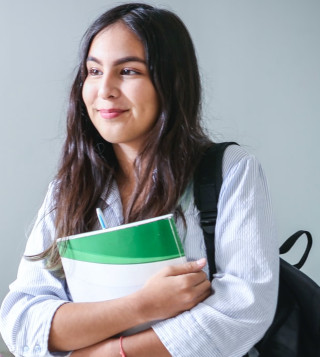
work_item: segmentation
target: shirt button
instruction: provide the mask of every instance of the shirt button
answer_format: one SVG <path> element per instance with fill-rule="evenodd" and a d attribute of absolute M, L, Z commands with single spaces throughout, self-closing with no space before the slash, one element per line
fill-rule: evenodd
<path fill-rule="evenodd" d="M 34 351 L 36 352 L 40 352 L 41 351 L 41 347 L 39 345 L 35 345 Z"/>
<path fill-rule="evenodd" d="M 23 350 L 24 352 L 28 352 L 29 351 L 29 347 L 28 346 L 24 346 Z"/>

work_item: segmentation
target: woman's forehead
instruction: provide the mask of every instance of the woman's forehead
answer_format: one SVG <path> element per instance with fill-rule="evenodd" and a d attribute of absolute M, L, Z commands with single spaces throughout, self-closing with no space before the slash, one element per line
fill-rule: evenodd
<path fill-rule="evenodd" d="M 123 57 L 134 56 L 143 60 L 145 59 L 145 52 L 144 45 L 135 33 L 131 30 L 122 22 L 118 22 L 105 28 L 98 33 L 94 38 L 89 49 L 88 57 L 105 58 L 113 58 L 117 56 Z"/>

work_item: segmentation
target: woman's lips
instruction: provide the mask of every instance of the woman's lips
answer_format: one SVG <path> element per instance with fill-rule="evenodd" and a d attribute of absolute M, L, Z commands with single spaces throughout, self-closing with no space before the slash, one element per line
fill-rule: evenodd
<path fill-rule="evenodd" d="M 115 108 L 113 109 L 102 109 L 98 110 L 100 114 L 100 116 L 104 119 L 111 119 L 115 118 L 119 116 L 125 112 L 127 112 L 127 110 L 119 109 Z"/>

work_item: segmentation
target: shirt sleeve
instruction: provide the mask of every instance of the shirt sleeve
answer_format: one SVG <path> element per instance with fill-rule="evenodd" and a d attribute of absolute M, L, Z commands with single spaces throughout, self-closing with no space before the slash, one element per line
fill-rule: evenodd
<path fill-rule="evenodd" d="M 223 166 L 223 173 L 224 179 L 220 194 L 218 206 L 218 214 L 215 233 L 215 258 L 217 270 L 212 283 L 213 293 L 210 297 L 192 309 L 172 318 L 158 323 L 153 326 L 154 331 L 173 357 L 208 357 L 240 357 L 247 353 L 254 344 L 260 340 L 271 323 L 276 309 L 278 287 L 279 259 L 278 247 L 275 226 L 265 177 L 260 165 L 254 156 L 249 155 L 241 148 L 233 146 L 226 150 Z M 200 241 L 199 234 L 203 236 L 201 230 L 193 238 Z"/>
<path fill-rule="evenodd" d="M 65 280 L 59 279 L 44 267 L 44 261 L 31 262 L 22 257 L 19 268 L 17 278 L 10 286 L 10 290 L 2 304 L 0 312 L 0 327 L 3 338 L 11 352 L 16 356 L 34 357 L 55 356 L 66 356 L 70 353 L 49 353 L 48 348 L 48 338 L 52 319 L 58 307 L 70 300 L 66 289 Z M 53 186 L 51 184 L 44 202 L 40 210 L 26 247 L 25 255 L 32 255 L 40 253 L 50 246 L 54 238 L 54 212 L 51 206 L 51 201 Z"/>

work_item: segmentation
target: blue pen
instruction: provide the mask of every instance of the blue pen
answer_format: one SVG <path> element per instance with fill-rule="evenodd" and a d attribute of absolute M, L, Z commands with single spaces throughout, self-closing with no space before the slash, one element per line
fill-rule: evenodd
<path fill-rule="evenodd" d="M 102 229 L 106 229 L 107 228 L 107 224 L 105 218 L 101 209 L 99 208 L 97 208 L 96 211 L 100 224 L 102 228 Z"/>

